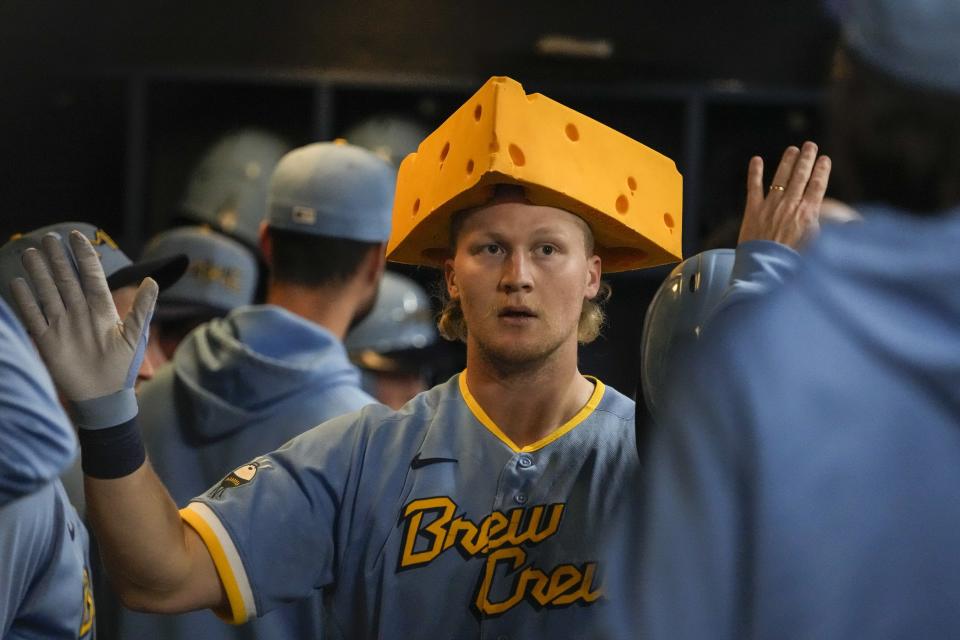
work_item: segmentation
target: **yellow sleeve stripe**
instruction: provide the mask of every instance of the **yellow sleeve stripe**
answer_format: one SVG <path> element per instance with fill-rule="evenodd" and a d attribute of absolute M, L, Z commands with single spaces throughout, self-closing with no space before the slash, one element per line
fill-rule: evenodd
<path fill-rule="evenodd" d="M 241 624 L 256 616 L 256 610 L 247 576 L 235 546 L 214 512 L 203 503 L 193 502 L 179 512 L 182 520 L 198 533 L 210 553 L 227 595 L 229 612 L 215 611 L 218 617 L 232 624 Z"/>
<path fill-rule="evenodd" d="M 580 424 L 596 409 L 603 397 L 605 390 L 605 385 L 599 380 L 591 376 L 584 376 L 595 384 L 594 390 L 586 404 L 569 420 L 542 439 L 524 447 L 519 447 L 497 426 L 472 395 L 467 385 L 465 371 L 459 375 L 459 387 L 463 398 L 468 407 L 481 424 L 516 453 L 530 453 L 538 450 L 557 440 Z"/>

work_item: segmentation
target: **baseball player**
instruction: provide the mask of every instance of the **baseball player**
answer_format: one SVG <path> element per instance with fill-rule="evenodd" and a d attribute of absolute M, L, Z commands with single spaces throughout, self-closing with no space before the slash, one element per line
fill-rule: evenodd
<path fill-rule="evenodd" d="M 52 233 L 63 240 L 73 229 L 85 234 L 95 248 L 105 274 L 113 302 L 120 314 L 125 315 L 132 307 L 137 287 L 144 278 L 149 277 L 156 281 L 161 290 L 166 290 L 175 284 L 184 273 L 188 262 L 186 256 L 179 252 L 134 262 L 123 252 L 107 232 L 90 224 L 81 222 L 64 222 L 37 229 L 23 234 L 17 234 L 0 248 L 0 295 L 11 305 L 13 301 L 8 284 L 13 278 L 26 276 L 21 260 L 22 253 L 30 248 L 39 248 L 44 236 Z M 85 514 L 85 501 L 82 476 L 79 461 L 75 460 L 62 476 L 64 485 L 71 502 L 81 514 Z M 148 351 L 134 374 L 137 386 L 152 377 L 163 361 L 151 357 Z"/>
<path fill-rule="evenodd" d="M 642 334 L 640 382 L 646 406 L 651 416 L 656 417 L 661 414 L 669 389 L 670 368 L 678 359 L 678 353 L 686 350 L 702 338 L 709 323 L 729 307 L 766 295 L 780 287 L 794 275 L 800 263 L 799 249 L 817 233 L 820 226 L 850 223 L 862 219 L 857 212 L 840 202 L 823 197 L 830 171 L 829 158 L 820 157 L 809 171 L 808 185 L 813 185 L 801 200 L 801 207 L 777 207 L 784 201 L 772 187 L 764 199 L 760 183 L 762 167 L 752 160 L 748 173 L 748 190 L 752 191 L 743 220 L 741 236 L 736 250 L 723 248 L 705 251 L 687 259 L 675 267 L 655 294 L 647 310 Z M 804 177 L 808 162 L 815 159 L 815 145 L 807 143 L 802 150 L 791 146 L 785 151 L 773 180 L 789 183 L 794 173 Z M 789 237 L 783 234 L 784 228 L 794 228 L 799 232 Z M 817 213 L 815 203 L 822 205 Z"/>
<path fill-rule="evenodd" d="M 289 152 L 276 167 L 269 190 L 268 215 L 261 236 L 262 253 L 271 269 L 266 304 L 239 306 L 223 317 L 201 324 L 182 341 L 171 362 L 140 390 L 140 423 L 152 465 L 179 507 L 220 480 L 226 470 L 235 469 L 224 488 L 253 478 L 247 467 L 253 457 L 279 447 L 293 437 L 329 419 L 376 401 L 361 389 L 360 375 L 341 342 L 348 328 L 371 310 L 384 266 L 384 244 L 389 237 L 395 170 L 371 152 L 346 144 L 313 144 Z M 101 597 L 101 623 L 116 628 L 117 635 L 141 640 L 203 637 L 207 639 L 245 637 L 291 639 L 314 636 L 322 626 L 320 591 L 312 598 L 283 606 L 241 629 L 227 626 L 206 610 L 170 617 L 123 611 L 113 597 Z M 235 280 L 252 283 L 252 269 L 243 266 L 239 247 L 218 242 L 216 252 L 207 251 L 206 258 L 192 263 L 183 282 L 160 294 L 161 321 L 183 309 L 188 300 L 204 300 L 222 308 L 232 299 L 230 286 Z M 189 240 L 188 253 L 210 235 L 175 229 L 147 249 L 163 256 Z"/>
<path fill-rule="evenodd" d="M 731 309 L 712 324 L 706 341 L 683 366 L 683 395 L 697 397 L 698 403 L 686 403 L 674 393 L 667 399 L 664 424 L 652 436 L 643 515 L 635 528 L 634 552 L 651 559 L 631 576 L 640 591 L 631 628 L 647 638 L 951 638 L 959 633 L 960 556 L 956 554 L 956 532 L 960 523 L 958 432 L 960 421 L 960 297 L 956 287 L 942 285 L 960 280 L 956 249 L 960 236 L 960 183 L 955 161 L 960 157 L 960 5 L 952 1 L 856 0 L 837 4 L 843 35 L 833 78 L 828 127 L 838 135 L 832 145 L 862 224 L 829 230 L 812 245 L 790 283 L 753 304 Z M 716 375 L 716 371 L 750 371 L 750 376 Z"/>
<path fill-rule="evenodd" d="M 578 343 L 593 340 L 600 330 L 601 271 L 637 268 L 675 259 L 679 252 L 679 176 L 670 160 L 544 97 L 527 95 L 509 78 L 493 78 L 403 162 L 399 175 L 389 256 L 395 260 L 442 266 L 449 301 L 440 320 L 442 333 L 466 340 L 467 369 L 395 411 L 378 404 L 319 425 L 273 453 L 255 458 L 179 511 L 139 449 L 83 448 L 93 503 L 91 514 L 117 587 L 129 605 L 165 612 L 207 607 L 238 624 L 323 588 L 331 637 L 591 637 L 601 602 L 618 596 L 604 591 L 601 542 L 636 469 L 633 401 L 577 369 Z M 15 287 L 31 331 L 48 358 L 80 331 L 116 331 L 114 316 L 82 313 L 43 313 L 22 282 Z M 108 399 L 103 425 L 125 444 L 137 442 L 136 408 Z M 71 237 L 92 304 L 98 308 L 97 265 L 81 235 Z M 106 338 L 90 348 L 83 360 L 136 362 L 134 350 Z M 123 380 L 105 366 L 93 379 L 105 399 L 125 395 Z M 135 309 L 149 310 L 155 291 L 143 286 Z M 39 305 L 55 309 L 56 289 L 45 288 Z M 69 296 L 78 286 L 70 273 L 57 284 Z M 57 370 L 67 386 L 79 374 L 78 367 Z M 42 274 L 38 254 L 24 256 Z"/>
<path fill-rule="evenodd" d="M 76 511 L 71 505 L 58 477 L 76 456 L 76 436 L 61 407 L 49 376 L 19 323 L 6 303 L 0 298 L 0 559 L 0 638 L 88 639 L 94 637 L 95 613 L 88 557 L 88 534 Z"/>

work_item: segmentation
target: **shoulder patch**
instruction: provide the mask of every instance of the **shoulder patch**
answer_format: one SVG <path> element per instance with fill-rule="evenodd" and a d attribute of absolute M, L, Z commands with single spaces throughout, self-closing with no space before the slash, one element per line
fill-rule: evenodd
<path fill-rule="evenodd" d="M 256 459 L 248 463 L 238 467 L 225 476 L 221 482 L 207 493 L 207 497 L 213 499 L 219 499 L 226 490 L 248 484 L 253 481 L 261 469 L 271 468 L 269 461 L 262 459 Z"/>

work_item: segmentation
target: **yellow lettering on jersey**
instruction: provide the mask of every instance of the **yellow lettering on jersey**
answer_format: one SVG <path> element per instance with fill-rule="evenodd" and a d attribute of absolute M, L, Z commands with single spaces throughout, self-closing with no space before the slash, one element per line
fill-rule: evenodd
<path fill-rule="evenodd" d="M 404 510 L 401 522 L 406 524 L 403 531 L 402 548 L 398 571 L 427 565 L 448 549 L 457 548 L 465 558 L 486 556 L 485 565 L 474 601 L 475 611 L 488 616 L 501 615 L 526 599 L 541 607 L 559 607 L 576 603 L 589 604 L 601 598 L 602 590 L 593 586 L 596 569 L 595 561 L 583 565 L 561 564 L 548 573 L 532 565 L 525 566 L 527 554 L 523 547 L 537 545 L 559 532 L 565 504 L 559 503 L 512 509 L 507 512 L 494 511 L 477 524 L 464 515 L 454 517 L 458 507 L 450 497 L 440 496 L 411 501 Z M 509 597 L 500 601 L 491 601 L 491 595 L 498 567 L 515 576 Z"/>
<path fill-rule="evenodd" d="M 404 518 L 410 518 L 403 546 L 403 554 L 401 560 L 401 567 L 415 566 L 431 562 L 438 555 L 444 550 L 444 543 L 447 537 L 447 527 L 456 509 L 456 504 L 446 496 L 415 501 L 408 505 L 404 513 Z M 418 535 L 421 535 L 420 528 L 424 512 L 440 511 L 439 517 L 425 527 L 423 531 L 430 541 L 430 546 L 424 551 L 415 553 L 414 548 Z"/>
<path fill-rule="evenodd" d="M 586 604 L 592 603 L 602 596 L 602 590 L 593 586 L 596 562 L 588 563 L 582 568 L 570 564 L 558 565 L 550 575 L 532 565 L 524 567 L 515 580 L 512 593 L 506 598 L 498 602 L 491 601 L 490 594 L 497 567 L 506 565 L 508 573 L 516 573 L 526 561 L 527 555 L 523 548 L 513 547 L 495 551 L 488 556 L 474 604 L 477 610 L 484 615 L 491 616 L 499 615 L 513 608 L 525 598 L 529 598 L 542 607 L 565 606 L 579 602 Z"/>
<path fill-rule="evenodd" d="M 416 500 L 408 504 L 404 511 L 403 519 L 407 521 L 400 567 L 404 568 L 429 563 L 439 554 L 456 545 L 469 557 L 485 553 L 506 545 L 517 546 L 529 542 L 538 543 L 552 536 L 558 531 L 565 504 L 538 505 L 529 509 L 521 508 L 512 509 L 506 514 L 494 511 L 478 525 L 462 516 L 452 519 L 457 507 L 456 503 L 448 497 L 436 497 Z M 425 526 L 422 525 L 424 513 L 439 511 L 438 517 Z M 418 552 L 414 550 L 419 537 L 425 538 L 429 541 L 427 549 Z M 545 527 L 541 529 L 544 513 L 548 508 L 550 513 L 549 520 Z"/>
<path fill-rule="evenodd" d="M 525 571 L 517 581 L 517 589 L 506 600 L 496 603 L 490 602 L 489 596 L 497 564 L 501 562 L 510 563 L 510 571 L 515 571 L 526 561 L 526 553 L 518 547 L 514 547 L 497 550 L 488 557 L 475 602 L 477 609 L 487 615 L 496 615 L 504 613 L 518 604 L 523 598 L 530 576 Z"/>

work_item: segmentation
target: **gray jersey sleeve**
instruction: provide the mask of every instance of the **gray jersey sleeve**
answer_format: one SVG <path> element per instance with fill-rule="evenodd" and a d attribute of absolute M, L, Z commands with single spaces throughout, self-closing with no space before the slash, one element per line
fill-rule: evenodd
<path fill-rule="evenodd" d="M 36 491 L 20 499 L 0 507 L 0 554 L 3 560 L 0 564 L 0 637 L 6 638 L 22 604 L 27 599 L 32 584 L 49 560 L 53 534 L 53 517 L 55 512 L 51 505 L 54 495 L 52 485 L 46 489 Z"/>
<path fill-rule="evenodd" d="M 93 633 L 93 604 L 87 568 L 87 537 L 74 509 L 68 504 L 57 476 L 68 466 L 76 451 L 76 440 L 71 426 L 59 404 L 50 378 L 20 325 L 4 302 L 0 299 L 0 637 L 85 638 Z"/>
<path fill-rule="evenodd" d="M 181 511 L 182 518 L 201 535 L 215 562 L 230 603 L 229 622 L 238 623 L 262 615 L 281 604 L 302 598 L 333 581 L 336 552 L 335 528 L 337 518 L 351 518 L 356 499 L 348 495 L 351 471 L 355 459 L 363 454 L 359 414 L 349 414 L 318 426 L 293 440 L 282 448 L 235 469 L 203 495 L 197 498 Z"/>
<path fill-rule="evenodd" d="M 737 408 L 751 406 L 732 377 L 718 379 L 715 372 L 726 367 L 733 371 L 747 371 L 738 354 L 749 360 L 750 354 L 744 350 L 736 351 L 725 340 L 708 340 L 685 364 L 682 385 L 674 384 L 665 420 L 656 425 L 644 475 L 645 499 L 633 506 L 642 509 L 640 535 L 642 542 L 641 562 L 638 570 L 640 611 L 637 637 L 655 638 L 732 640 L 746 635 L 738 616 L 743 610 L 743 586 L 748 578 L 751 543 L 749 513 L 750 490 L 743 465 L 750 457 L 753 444 L 748 430 L 749 412 Z"/>
<path fill-rule="evenodd" d="M 65 469 L 76 454 L 76 439 L 71 426 L 59 403 L 49 376 L 21 326 L 5 303 L 0 299 L 0 505 L 43 487 Z"/>
<path fill-rule="evenodd" d="M 715 317 L 731 306 L 760 297 L 779 287 L 796 272 L 800 264 L 800 255 L 793 249 L 777 242 L 764 240 L 754 240 L 742 243 L 736 248 L 736 257 L 729 287 L 710 314 L 708 323 L 712 323 Z"/>
<path fill-rule="evenodd" d="M 87 564 L 88 537 L 75 511 L 70 505 L 57 479 L 42 488 L 0 507 L 0 593 L 0 638 L 87 638 L 94 636 L 94 605 Z"/>

